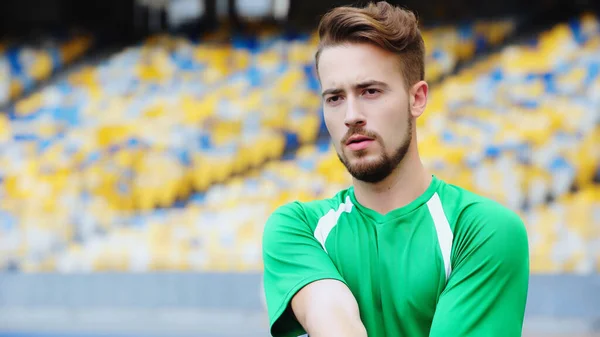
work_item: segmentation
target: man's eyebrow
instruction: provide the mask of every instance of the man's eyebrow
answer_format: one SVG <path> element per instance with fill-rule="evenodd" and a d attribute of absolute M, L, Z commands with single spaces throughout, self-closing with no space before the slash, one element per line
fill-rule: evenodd
<path fill-rule="evenodd" d="M 330 94 L 338 94 L 344 91 L 342 90 L 344 89 L 336 88 L 330 88 L 332 89 L 328 89 L 322 92 L 322 95 L 323 97 Z"/>
<path fill-rule="evenodd" d="M 390 86 L 383 82 L 374 80 L 371 80 L 367 81 L 358 83 L 353 86 L 356 89 L 363 89 L 372 86 L 380 86 L 386 88 L 390 88 L 388 87 Z M 345 90 L 338 88 L 333 88 L 325 90 L 321 93 L 323 97 L 330 94 L 338 94 L 343 92 Z"/>
<path fill-rule="evenodd" d="M 385 88 L 389 88 L 389 85 L 383 82 L 375 80 L 368 80 L 370 81 L 361 82 L 355 85 L 355 88 L 360 89 L 361 89 L 372 86 L 381 86 Z"/>

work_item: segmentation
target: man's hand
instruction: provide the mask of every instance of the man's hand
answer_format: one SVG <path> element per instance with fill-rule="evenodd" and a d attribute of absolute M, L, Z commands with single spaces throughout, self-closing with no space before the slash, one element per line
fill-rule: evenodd
<path fill-rule="evenodd" d="M 360 318 L 359 309 L 356 300 L 351 292 L 345 284 L 337 280 L 323 279 L 309 284 L 303 288 L 296 294 L 292 300 L 292 309 L 298 321 L 306 331 L 310 337 L 367 337 L 366 330 Z"/>

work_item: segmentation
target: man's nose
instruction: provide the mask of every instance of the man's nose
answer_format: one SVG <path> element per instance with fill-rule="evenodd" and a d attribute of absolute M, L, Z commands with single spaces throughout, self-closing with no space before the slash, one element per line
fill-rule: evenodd
<path fill-rule="evenodd" d="M 346 126 L 350 128 L 355 127 L 363 127 L 366 123 L 366 119 L 363 113 L 360 103 L 357 99 L 348 97 L 345 119 L 344 121 Z"/>

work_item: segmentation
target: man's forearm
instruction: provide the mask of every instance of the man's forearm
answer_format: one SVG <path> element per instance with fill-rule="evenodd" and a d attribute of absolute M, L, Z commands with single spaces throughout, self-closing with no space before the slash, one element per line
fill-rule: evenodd
<path fill-rule="evenodd" d="M 324 315 L 314 315 L 320 317 L 307 317 L 307 323 L 306 321 L 308 335 L 311 337 L 367 337 L 367 333 L 365 328 L 360 319 L 352 319 L 340 316 Z"/>
<path fill-rule="evenodd" d="M 340 281 L 326 279 L 314 282 L 308 285 L 298 292 L 292 301 L 292 308 L 298 321 L 303 327 L 310 337 L 366 337 L 367 333 L 360 316 L 358 305 L 350 290 Z"/>

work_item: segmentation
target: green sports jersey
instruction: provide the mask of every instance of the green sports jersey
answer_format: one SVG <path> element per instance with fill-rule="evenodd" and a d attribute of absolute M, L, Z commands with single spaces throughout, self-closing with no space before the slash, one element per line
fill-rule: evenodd
<path fill-rule="evenodd" d="M 410 204 L 383 215 L 363 206 L 356 200 L 353 187 L 340 191 L 333 198 L 303 203 L 295 202 L 281 206 L 271 215 L 266 224 L 263 237 L 264 286 L 272 336 L 295 336 L 306 333 L 295 319 L 290 307 L 291 298 L 304 286 L 319 279 L 335 279 L 345 283 L 356 298 L 362 321 L 370 337 L 396 337 L 499 336 L 508 337 L 521 336 L 528 287 L 529 265 L 528 242 L 525 226 L 518 215 L 496 202 L 445 182 L 434 176 L 429 188 Z"/>

